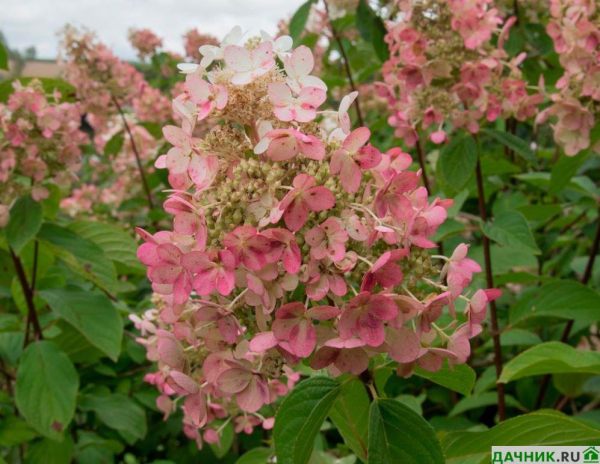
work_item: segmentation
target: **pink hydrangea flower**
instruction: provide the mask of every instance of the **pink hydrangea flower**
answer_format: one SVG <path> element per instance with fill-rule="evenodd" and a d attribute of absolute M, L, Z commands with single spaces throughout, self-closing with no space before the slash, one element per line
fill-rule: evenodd
<path fill-rule="evenodd" d="M 362 292 L 348 302 L 342 314 L 338 327 L 341 339 L 348 339 L 357 333 L 362 340 L 369 346 L 377 347 L 383 343 L 385 339 L 384 321 L 388 321 L 394 319 L 398 313 L 398 309 L 395 303 L 389 297 L 382 295 L 373 295 L 368 292 Z"/>
<path fill-rule="evenodd" d="M 271 42 L 264 42 L 251 51 L 243 47 L 232 45 L 227 46 L 224 51 L 224 59 L 226 63 L 235 73 L 231 80 L 232 83 L 238 85 L 246 85 L 270 71 L 275 65 L 275 61 L 273 57 L 273 48 Z"/>
<path fill-rule="evenodd" d="M 301 263 L 301 252 L 294 235 L 289 231 L 285 229 L 274 228 L 263 231 L 263 235 L 271 241 L 271 248 L 266 257 L 267 262 L 273 263 L 281 260 L 283 268 L 290 274 L 297 274 L 300 269 Z"/>
<path fill-rule="evenodd" d="M 322 142 L 315 136 L 309 135 L 305 135 L 294 129 L 278 129 L 268 131 L 255 147 L 253 151 L 257 154 L 266 153 L 267 157 L 274 161 L 282 161 L 290 159 L 294 157 L 299 153 L 310 159 L 317 160 L 322 160 L 325 156 L 325 148 Z"/>
<path fill-rule="evenodd" d="M 343 97 L 338 109 L 338 123 L 344 134 L 349 134 L 351 130 L 351 122 L 350 117 L 348 113 L 349 109 L 358 96 L 358 92 L 355 91 Z"/>
<path fill-rule="evenodd" d="M 354 193 L 358 191 L 362 177 L 362 170 L 370 169 L 376 167 L 381 161 L 381 153 L 374 147 L 370 145 L 365 146 L 370 137 L 370 130 L 364 126 L 355 130 L 346 137 L 341 148 L 336 151 L 331 158 L 330 169 L 333 175 L 340 174 L 342 185 L 348 193 Z"/>
<path fill-rule="evenodd" d="M 200 120 L 205 119 L 215 108 L 221 110 L 226 106 L 228 95 L 227 88 L 222 85 L 214 85 L 209 83 L 204 80 L 197 74 L 189 74 L 186 78 L 185 89 L 191 101 L 198 105 L 199 111 L 197 118 Z"/>
<path fill-rule="evenodd" d="M 326 92 L 316 87 L 304 87 L 299 93 L 297 97 L 293 97 L 292 91 L 288 85 L 284 83 L 277 82 L 269 84 L 268 94 L 271 101 L 274 105 L 274 113 L 279 120 L 284 121 L 310 122 L 316 117 L 316 110 L 326 99 Z"/>
<path fill-rule="evenodd" d="M 244 363 L 231 361 L 226 361 L 230 368 L 221 373 L 217 379 L 216 383 L 219 389 L 229 394 L 234 394 L 238 405 L 243 411 L 250 413 L 255 412 L 264 404 L 268 404 L 270 399 L 270 394 L 268 385 L 262 374 L 249 368 Z"/>
<path fill-rule="evenodd" d="M 254 227 L 246 226 L 240 226 L 226 236 L 223 241 L 228 250 L 232 251 L 237 261 L 242 263 L 247 268 L 251 270 L 260 270 L 266 265 L 266 253 L 270 251 L 271 245 L 269 239 L 259 233 Z"/>
<path fill-rule="evenodd" d="M 443 279 L 452 280 L 456 277 L 464 282 L 463 288 L 465 287 L 471 282 L 473 274 L 481 272 L 481 266 L 473 260 L 466 257 L 468 251 L 469 245 L 465 244 L 461 244 L 457 246 L 452 255 L 442 270 L 441 277 Z"/>
<path fill-rule="evenodd" d="M 314 58 L 310 49 L 305 46 L 300 46 L 294 50 L 290 56 L 284 59 L 284 63 L 286 74 L 286 83 L 295 93 L 299 94 L 303 88 L 310 87 L 316 88 L 327 92 L 327 87 L 321 79 L 315 76 L 310 75 L 314 68 Z"/>
<path fill-rule="evenodd" d="M 377 192 L 375 202 L 375 211 L 378 217 L 385 217 L 389 210 L 397 219 L 405 219 L 413 216 L 414 212 L 412 204 L 406 194 L 413 190 L 417 186 L 419 178 L 418 174 L 411 171 L 407 171 L 396 174 L 388 180 L 383 188 Z"/>
<path fill-rule="evenodd" d="M 179 394 L 185 397 L 184 404 L 184 408 L 187 416 L 191 418 L 193 424 L 197 427 L 201 427 L 206 423 L 208 418 L 207 412 L 207 405 L 206 398 L 198 384 L 188 376 L 178 371 L 172 371 L 170 374 L 169 385 Z"/>
<path fill-rule="evenodd" d="M 162 243 L 156 247 L 156 254 L 159 261 L 149 269 L 149 279 L 155 284 L 160 286 L 161 293 L 166 294 L 173 294 L 174 302 L 180 304 L 186 301 L 192 289 L 191 275 L 187 267 L 192 265 L 194 252 L 186 254 L 182 253 L 178 247 L 169 243 Z M 160 290 L 155 287 L 155 291 Z"/>
<path fill-rule="evenodd" d="M 333 195 L 330 190 L 322 186 L 314 186 L 316 182 L 315 178 L 305 174 L 299 174 L 294 179 L 292 184 L 293 188 L 282 200 L 280 204 L 280 210 L 284 211 L 283 216 L 287 227 L 292 231 L 297 231 L 303 226 L 306 221 L 309 210 L 317 212 L 329 209 L 334 206 L 335 200 Z"/>
<path fill-rule="evenodd" d="M 280 307 L 275 314 L 275 320 L 272 325 L 273 332 L 277 339 L 282 340 L 289 341 L 292 353 L 301 358 L 309 357 L 316 345 L 316 332 L 311 319 L 322 321 L 331 319 L 339 315 L 340 311 L 338 308 L 330 306 L 316 306 L 308 309 L 301 303 L 290 303 Z"/>
<path fill-rule="evenodd" d="M 217 252 L 212 252 L 209 254 L 201 252 L 190 252 L 186 260 L 186 264 L 189 270 L 195 274 L 193 282 L 193 288 L 199 295 L 203 296 L 211 294 L 215 289 L 222 295 L 226 296 L 230 294 L 234 287 L 235 281 L 234 271 L 236 267 L 236 259 L 234 253 L 229 250 L 222 250 Z"/>
<path fill-rule="evenodd" d="M 308 231 L 305 236 L 306 241 L 311 247 L 311 252 L 310 254 L 313 259 L 320 260 L 327 257 L 334 262 L 342 261 L 346 254 L 345 244 L 349 238 L 348 234 L 336 219 L 330 218 L 318 226 Z"/>
<path fill-rule="evenodd" d="M 361 292 L 371 292 L 377 283 L 384 288 L 395 287 L 401 283 L 403 276 L 401 268 L 395 263 L 405 257 L 409 254 L 408 250 L 402 249 L 395 250 L 388 251 L 381 255 L 379 259 L 375 262 L 371 268 L 364 276 L 361 286 Z"/>

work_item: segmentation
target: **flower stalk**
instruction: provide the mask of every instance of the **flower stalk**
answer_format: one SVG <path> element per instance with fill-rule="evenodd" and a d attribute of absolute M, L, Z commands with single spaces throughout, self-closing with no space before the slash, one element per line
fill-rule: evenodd
<path fill-rule="evenodd" d="M 490 313 L 490 319 L 492 331 L 494 354 L 494 361 L 497 379 L 501 376 L 503 366 L 502 359 L 501 345 L 497 313 L 495 301 L 489 301 Z M 478 195 L 478 199 L 480 216 L 483 222 L 487 222 L 488 219 L 487 214 L 480 159 L 479 140 L 474 134 L 474 138 L 478 148 L 478 156 L 476 168 L 476 174 Z M 488 237 L 482 232 L 482 236 L 484 255 L 484 260 L 486 283 L 489 288 L 493 288 L 493 277 L 491 259 L 490 245 Z M 505 403 L 504 384 L 498 383 L 496 386 L 498 398 L 498 412 L 500 421 L 505 420 Z"/>
<path fill-rule="evenodd" d="M 125 116 L 121 106 L 118 101 L 116 97 L 112 96 L 112 100 L 119 113 L 124 125 L 126 131 L 127 131 L 134 154 L 142 182 L 147 201 L 150 208 L 151 209 L 155 208 L 154 207 L 152 196 L 148 185 L 146 177 L 141 160 L 140 156 L 135 140 Z"/>
<path fill-rule="evenodd" d="M 15 254 L 13 249 L 9 248 L 11 256 L 20 284 L 22 288 L 28 310 L 27 323 L 27 334 L 29 331 L 28 329 L 31 323 L 34 328 L 35 337 L 36 341 L 43 339 L 42 329 L 40 325 L 35 306 L 33 290 L 29 284 L 20 258 Z"/>

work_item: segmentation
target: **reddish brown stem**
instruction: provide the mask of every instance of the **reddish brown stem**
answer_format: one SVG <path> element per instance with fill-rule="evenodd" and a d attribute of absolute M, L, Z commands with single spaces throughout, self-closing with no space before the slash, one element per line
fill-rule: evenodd
<path fill-rule="evenodd" d="M 346 53 L 340 36 L 331 19 L 329 9 L 327 2 L 324 0 L 324 4 L 329 21 L 331 29 L 334 39 L 337 43 L 342 57 L 345 71 L 349 80 L 350 86 L 353 91 L 357 91 L 352 75 L 350 66 L 348 58 Z M 354 105 L 356 110 L 358 122 L 361 127 L 364 125 L 358 97 L 354 101 Z"/>
<path fill-rule="evenodd" d="M 28 310 L 28 319 L 33 324 L 36 340 L 40 340 L 43 339 L 42 329 L 39 322 L 34 302 L 34 296 L 31 288 L 27 280 L 27 276 L 26 275 L 20 259 L 11 248 L 9 248 L 10 252 L 20 284 L 22 288 Z"/>
<path fill-rule="evenodd" d="M 499 329 L 496 306 L 494 301 L 489 302 L 494 354 L 494 362 L 496 371 L 497 379 L 500 378 L 503 365 Z M 479 153 L 476 167 L 476 171 L 479 209 L 481 218 L 485 223 L 488 219 L 485 200 L 482 174 Z M 487 288 L 494 288 L 491 260 L 490 245 L 488 237 L 482 232 L 484 256 L 484 260 Z M 498 398 L 498 412 L 500 421 L 504 421 L 506 411 L 504 389 L 504 384 L 498 383 L 496 386 Z M 476 143 L 479 144 L 477 138 L 475 138 Z"/>
<path fill-rule="evenodd" d="M 127 131 L 131 144 L 136 160 L 136 161 L 144 189 L 150 209 L 154 208 L 152 197 L 147 181 L 141 160 L 134 138 L 124 113 L 117 99 L 113 95 L 112 99 L 120 115 L 124 125 L 126 131 Z"/>
<path fill-rule="evenodd" d="M 420 142 L 420 138 L 417 138 L 416 143 L 416 148 L 418 157 L 422 172 L 422 177 L 424 185 L 428 192 L 428 194 L 432 194 L 426 168 L 426 161 L 424 153 Z"/>
<path fill-rule="evenodd" d="M 38 258 L 39 250 L 39 242 L 37 239 L 35 240 L 33 262 L 32 279 L 30 288 L 32 293 L 35 294 L 35 290 L 37 275 Z M 24 340 L 23 347 L 26 347 L 29 343 L 29 337 L 30 333 L 31 321 L 30 313 L 28 312 L 26 323 L 26 328 Z"/>

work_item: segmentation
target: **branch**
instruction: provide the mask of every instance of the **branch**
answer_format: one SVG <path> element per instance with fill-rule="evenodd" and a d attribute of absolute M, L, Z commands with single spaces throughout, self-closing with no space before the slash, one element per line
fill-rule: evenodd
<path fill-rule="evenodd" d="M 123 122 L 125 128 L 129 136 L 132 148 L 134 153 L 144 189 L 150 209 L 154 208 L 153 202 L 151 194 L 142 165 L 140 156 L 132 133 L 128 123 L 126 120 L 125 115 L 116 97 L 112 96 L 113 103 L 114 103 L 120 115 Z"/>
<path fill-rule="evenodd" d="M 503 366 L 497 313 L 495 301 L 489 302 L 494 352 L 494 361 L 497 379 L 500 378 Z M 476 172 L 478 196 L 480 216 L 484 223 L 488 220 L 484 193 L 483 180 L 480 161 L 479 142 L 474 134 L 474 138 L 478 148 L 478 156 L 476 168 Z M 494 288 L 491 260 L 490 246 L 488 237 L 482 232 L 486 280 L 488 288 Z M 500 421 L 505 420 L 505 407 L 504 384 L 498 383 L 496 386 L 498 397 L 498 412 Z"/>
<path fill-rule="evenodd" d="M 37 275 L 38 260 L 39 248 L 39 242 L 36 238 L 34 248 L 33 265 L 31 286 L 30 287 L 32 294 L 35 294 L 35 290 Z M 31 319 L 29 311 L 26 322 L 26 330 L 24 340 L 23 347 L 26 347 L 29 343 L 29 332 L 31 324 Z"/>
<path fill-rule="evenodd" d="M 20 259 L 10 247 L 9 249 L 17 274 L 18 278 L 24 294 L 28 310 L 28 320 L 30 320 L 34 328 L 36 341 L 43 339 L 42 329 L 40 325 L 35 307 L 33 291 L 29 284 Z"/>
<path fill-rule="evenodd" d="M 424 185 L 428 192 L 428 194 L 431 194 L 430 185 L 426 169 L 426 161 L 425 157 L 420 141 L 420 137 L 417 136 L 416 144 L 416 148 L 422 172 L 422 177 Z"/>

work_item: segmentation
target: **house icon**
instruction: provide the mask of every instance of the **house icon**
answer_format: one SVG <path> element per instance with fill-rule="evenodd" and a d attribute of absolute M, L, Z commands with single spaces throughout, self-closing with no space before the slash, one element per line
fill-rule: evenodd
<path fill-rule="evenodd" d="M 600 451 L 599 451 L 593 446 L 590 447 L 583 451 L 584 461 L 582 461 L 586 464 L 596 464 L 600 462 Z"/>

